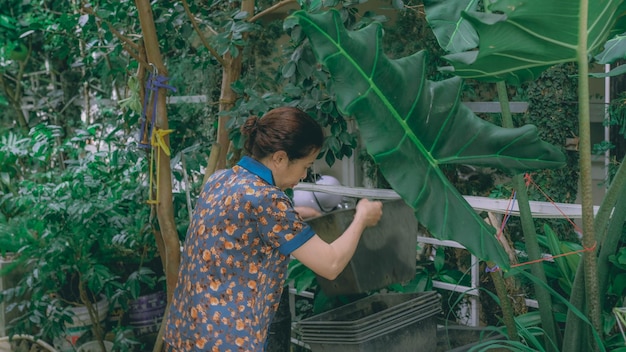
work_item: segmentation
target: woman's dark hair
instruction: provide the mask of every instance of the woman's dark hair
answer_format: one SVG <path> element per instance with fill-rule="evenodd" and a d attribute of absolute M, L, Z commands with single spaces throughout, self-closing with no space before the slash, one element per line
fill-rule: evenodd
<path fill-rule="evenodd" d="M 244 147 L 247 153 L 254 158 L 259 160 L 273 153 L 281 150 L 286 152 L 289 159 L 294 160 L 304 158 L 314 151 L 321 149 L 324 139 L 323 131 L 320 125 L 311 117 L 300 109 L 292 107 L 281 107 L 270 110 L 262 117 L 250 116 L 241 127 L 241 133 L 247 138 Z"/>

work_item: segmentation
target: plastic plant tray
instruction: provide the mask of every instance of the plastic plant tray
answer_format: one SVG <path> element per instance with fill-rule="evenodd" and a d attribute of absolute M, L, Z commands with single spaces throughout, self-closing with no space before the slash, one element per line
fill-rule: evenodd
<path fill-rule="evenodd" d="M 335 309 L 317 315 L 303 320 L 298 323 L 300 327 L 319 326 L 330 326 L 338 328 L 342 326 L 357 327 L 361 325 L 367 325 L 372 321 L 395 315 L 399 311 L 406 310 L 419 305 L 423 306 L 434 301 L 438 304 L 440 297 L 435 291 L 428 291 L 417 293 L 398 293 L 376 294 L 356 301 Z"/>
<path fill-rule="evenodd" d="M 310 333 L 344 334 L 364 331 L 378 328 L 379 326 L 387 324 L 392 321 L 399 320 L 434 311 L 439 312 L 440 310 L 437 299 L 422 305 L 411 307 L 407 309 L 387 313 L 379 319 L 373 320 L 367 320 L 359 322 L 359 324 L 349 325 L 344 324 L 340 325 L 332 325 L 334 324 L 324 325 L 319 324 L 311 325 L 300 325 L 299 330 L 303 332 Z"/>
<path fill-rule="evenodd" d="M 414 316 L 410 318 L 392 322 L 384 326 L 378 328 L 373 331 L 363 331 L 351 335 L 339 336 L 333 336 L 321 334 L 319 335 L 312 335 L 302 336 L 302 340 L 307 343 L 314 342 L 325 342 L 348 343 L 359 343 L 367 341 L 380 336 L 384 335 L 422 320 L 425 320 L 438 314 L 440 311 L 430 311 L 432 312 Z"/>
<path fill-rule="evenodd" d="M 440 297 L 434 290 L 429 292 L 413 293 L 408 294 L 402 293 L 376 294 L 335 309 L 304 320 L 298 323 L 298 329 L 302 336 L 302 340 L 308 343 L 321 342 L 357 343 L 369 340 L 394 331 L 403 327 L 434 316 L 441 312 Z"/>
<path fill-rule="evenodd" d="M 430 352 L 436 352 L 437 344 L 433 342 L 437 341 L 437 319 L 435 316 L 423 317 L 414 320 L 399 322 L 393 326 L 389 326 L 383 330 L 358 338 L 337 341 L 330 339 L 326 339 L 302 340 L 308 344 L 312 352 L 405 352 L 409 351 Z"/>

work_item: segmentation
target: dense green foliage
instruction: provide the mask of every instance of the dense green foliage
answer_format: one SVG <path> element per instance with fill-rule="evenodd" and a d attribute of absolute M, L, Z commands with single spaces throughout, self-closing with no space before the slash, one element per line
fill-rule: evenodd
<path fill-rule="evenodd" d="M 21 296 L 9 309 L 21 311 L 19 319 L 10 323 L 14 332 L 35 334 L 49 341 L 63 333 L 63 322 L 69 320 L 68 305 L 84 304 L 101 294 L 124 307 L 146 289 L 155 285 L 162 272 L 145 268 L 147 262 L 153 262 L 156 252 L 153 233 L 159 226 L 146 203 L 150 181 L 150 152 L 138 146 L 139 129 L 143 118 L 142 83 L 138 63 L 141 31 L 135 5 L 127 1 L 82 3 L 67 1 L 22 1 L 2 0 L 0 20 L 0 89 L 0 139 L 0 228 L 3 253 L 20 253 L 16 266 L 31 268 L 16 288 L 5 291 L 0 299 L 8 301 Z M 236 147 L 242 146 L 236 128 L 250 114 L 261 115 L 273 107 L 286 104 L 299 106 L 314 115 L 330 132 L 322 154 L 328 164 L 351 154 L 358 137 L 338 111 L 328 90 L 328 74 L 318 68 L 307 42 L 291 41 L 281 22 L 286 13 L 268 16 L 254 24 L 246 23 L 240 13 L 228 2 L 189 4 L 208 40 L 221 54 L 228 52 L 243 56 L 242 76 L 233 86 L 239 97 L 231 111 L 231 137 Z M 168 106 L 172 168 L 174 179 L 174 204 L 177 232 L 182 239 L 187 227 L 189 212 L 202 181 L 202 170 L 215 137 L 222 68 L 201 42 L 181 2 L 154 2 L 153 13 L 170 84 L 177 89 L 169 95 L 204 97 L 196 103 L 173 103 Z M 375 18 L 362 18 L 352 5 L 346 4 L 347 21 L 356 27 Z M 116 344 L 123 349 L 133 348 L 126 330 L 117 328 Z M 271 5 L 259 3 L 260 10 Z"/>
<path fill-rule="evenodd" d="M 16 332 L 30 332 L 37 326 L 39 335 L 48 339 L 61 333 L 61 322 L 68 319 L 64 306 L 71 298 L 56 299 L 47 294 L 64 292 L 74 275 L 93 294 L 102 294 L 123 305 L 156 282 L 162 272 L 143 269 L 156 253 L 152 232 L 159 227 L 145 202 L 148 197 L 150 153 L 138 147 L 137 139 L 142 117 L 142 76 L 139 70 L 141 31 L 134 2 L 100 0 L 86 4 L 76 1 L 28 0 L 0 0 L 0 250 L 22 253 L 23 262 L 41 269 L 27 275 L 18 290 L 4 293 L 3 300 L 20 293 L 31 297 L 20 305 L 29 310 L 18 323 Z M 237 94 L 228 128 L 236 151 L 243 144 L 236 128 L 251 114 L 259 115 L 276 106 L 288 104 L 305 109 L 326 127 L 329 133 L 321 155 L 328 164 L 351 154 L 361 141 L 354 125 L 337 105 L 339 98 L 327 69 L 319 64 L 308 40 L 297 27 L 282 24 L 290 10 L 282 9 L 249 23 L 233 1 L 189 2 L 189 8 L 203 35 L 196 33 L 181 1 L 157 1 L 152 3 L 157 33 L 170 84 L 177 89 L 168 95 L 204 97 L 201 102 L 168 104 L 168 117 L 174 185 L 174 203 L 177 233 L 183 239 L 190 210 L 187 205 L 197 196 L 211 144 L 215 143 L 222 68 L 200 39 L 204 38 L 221 55 L 229 53 L 243 57 L 241 78 L 231 86 Z M 400 3 L 376 3 L 367 10 L 355 2 L 327 1 L 323 5 L 340 9 L 341 24 L 349 30 L 363 28 L 374 21 L 382 21 L 386 33 L 379 41 L 380 51 L 392 59 L 401 59 L 423 50 L 421 65 L 424 79 L 440 82 L 453 74 L 441 71 L 445 51 L 438 46 L 419 1 L 406 1 L 402 11 L 394 9 Z M 530 102 L 529 113 L 516 117 L 516 123 L 538 125 L 538 136 L 557 146 L 564 146 L 564 139 L 577 134 L 576 105 L 562 103 L 577 100 L 572 66 L 558 65 L 541 74 L 534 68 L 530 75 L 539 79 L 511 91 L 511 99 Z M 578 153 L 566 152 L 568 168 L 535 173 L 535 181 L 558 201 L 574 201 L 578 182 Z M 457 284 L 464 277 L 441 263 L 443 252 L 438 250 L 436 264 L 427 264 L 406 290 L 430 288 L 432 277 Z M 495 90 L 471 80 L 450 90 L 461 100 L 496 100 Z M 572 286 L 571 267 L 565 276 L 552 266 L 548 271 L 564 297 Z M 477 187 L 462 180 L 450 180 L 466 194 L 489 192 L 494 183 L 491 179 Z M 311 1 L 300 4 L 312 13 L 322 9 L 322 2 Z M 612 259 L 614 272 L 620 275 L 623 253 L 619 252 Z M 456 164 L 441 168 L 449 179 L 458 173 Z M 611 294 L 620 296 L 622 283 L 616 279 L 610 286 Z M 124 330 L 120 330 L 116 340 L 130 349 Z M 258 14 L 275 3 L 262 1 L 256 3 Z M 557 238 L 575 239 L 568 233 L 558 231 Z M 499 125 L 499 116 L 481 116 Z M 501 195 L 507 196 L 511 190 L 500 184 Z M 544 200 L 541 194 L 531 193 L 532 200 Z M 305 274 L 303 286 L 311 284 L 310 277 Z M 121 271 L 118 263 L 133 263 Z M 482 2 L 470 1 L 480 11 Z M 524 43 L 524 48 L 533 52 L 535 48 Z"/>

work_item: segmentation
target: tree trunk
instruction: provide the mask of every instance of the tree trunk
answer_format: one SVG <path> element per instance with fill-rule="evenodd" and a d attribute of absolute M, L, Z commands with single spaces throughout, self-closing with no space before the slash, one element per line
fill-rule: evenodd
<path fill-rule="evenodd" d="M 237 98 L 237 94 L 231 89 L 231 84 L 238 80 L 241 74 L 242 59 L 241 54 L 234 58 L 229 53 L 223 57 L 225 64 L 223 68 L 219 110 L 221 112 L 230 110 L 233 106 Z M 229 132 L 227 128 L 231 116 L 227 115 L 220 115 L 218 122 L 218 128 L 216 141 L 219 148 L 219 156 L 217 160 L 216 167 L 217 170 L 222 169 L 227 167 L 227 156 L 229 149 L 230 141 L 229 136 Z"/>
<path fill-rule="evenodd" d="M 156 208 L 159 230 L 153 233 L 160 235 L 164 245 L 164 251 L 159 254 L 164 258 L 166 279 L 168 305 L 171 300 L 177 279 L 180 256 L 180 243 L 174 220 L 170 158 L 164 151 L 162 147 L 155 147 L 155 157 L 160 159 L 159 166 L 156 171 L 158 182 L 156 191 L 158 196 Z M 154 65 L 158 74 L 167 77 L 167 71 L 163 63 L 160 50 L 152 11 L 149 0 L 135 0 L 142 30 L 144 44 L 148 63 Z M 156 112 L 152 111 L 155 115 L 155 130 L 168 130 L 166 99 L 167 89 L 159 88 Z M 154 351 L 160 351 L 162 347 L 162 324 L 159 336 L 155 342 Z M 169 137 L 165 134 L 164 138 L 165 146 L 169 147 Z"/>
<path fill-rule="evenodd" d="M 237 57 L 232 57 L 228 52 L 223 58 L 224 62 L 219 109 L 220 112 L 227 111 L 233 106 L 237 98 L 237 94 L 232 90 L 231 85 L 240 78 L 242 67 L 242 49 Z M 218 125 L 217 137 L 216 141 L 219 146 L 219 157 L 216 164 L 216 169 L 222 169 L 227 167 L 227 155 L 230 149 L 230 145 L 229 132 L 227 128 L 229 121 L 231 117 L 227 115 L 219 116 Z M 254 1 L 250 0 L 244 0 L 241 4 L 241 10 L 247 13 L 249 19 L 254 12 Z M 244 34 L 244 40 L 248 36 Z"/>

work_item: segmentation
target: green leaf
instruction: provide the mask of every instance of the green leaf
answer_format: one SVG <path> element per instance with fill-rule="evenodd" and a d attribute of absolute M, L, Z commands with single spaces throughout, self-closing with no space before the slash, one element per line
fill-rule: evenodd
<path fill-rule="evenodd" d="M 336 159 L 335 160 L 335 156 L 331 150 L 328 150 L 325 155 L 325 162 L 331 167 L 332 167 Z"/>
<path fill-rule="evenodd" d="M 600 64 L 607 64 L 612 63 L 618 60 L 626 58 L 626 33 L 609 40 L 604 46 L 604 50 L 599 54 L 594 57 Z"/>
<path fill-rule="evenodd" d="M 434 264 L 435 270 L 438 274 L 439 273 L 441 272 L 444 266 L 445 262 L 445 247 L 441 246 L 436 248 L 436 255 L 434 259 Z"/>
<path fill-rule="evenodd" d="M 621 297 L 624 293 L 626 290 L 626 273 L 621 273 L 619 274 L 618 274 L 614 277 L 611 289 L 611 293 Z"/>
<path fill-rule="evenodd" d="M 430 275 L 427 270 L 423 268 L 421 269 L 417 269 L 415 277 L 406 283 L 400 284 L 394 284 L 387 287 L 391 290 L 398 292 L 422 292 L 432 290 L 432 280 Z"/>
<path fill-rule="evenodd" d="M 282 69 L 282 75 L 287 78 L 292 77 L 294 74 L 296 70 L 296 65 L 293 61 L 289 61 Z"/>
<path fill-rule="evenodd" d="M 0 15 L 0 27 L 7 28 L 5 29 L 13 30 L 17 29 L 16 25 L 15 24 L 15 19 L 11 17 L 4 15 Z"/>
<path fill-rule="evenodd" d="M 542 71 L 556 64 L 577 61 L 579 3 L 566 0 L 536 1 L 521 2 L 514 0 L 501 0 L 491 4 L 488 9 L 493 13 L 463 12 L 462 16 L 472 24 L 480 39 L 479 50 L 451 54 L 443 57 L 453 65 L 454 74 L 463 77 L 491 81 L 504 80 L 509 83 L 516 84 L 538 78 Z M 593 53 L 602 48 L 624 8 L 624 0 L 608 0 L 606 1 L 590 1 L 588 15 L 588 43 L 587 52 Z"/>
<path fill-rule="evenodd" d="M 556 258 L 553 258 L 559 269 L 560 273 L 559 277 L 564 281 L 565 286 L 571 288 L 572 286 L 573 274 L 570 270 L 566 258 L 561 256 L 563 254 L 559 240 L 556 234 L 548 224 L 544 224 L 544 231 L 546 235 L 547 240 L 551 255 Z"/>
<path fill-rule="evenodd" d="M 324 5 L 323 1 L 319 0 L 306 1 L 302 0 L 298 0 L 298 2 L 301 8 L 306 9 L 307 9 L 311 12 L 315 12 L 322 8 Z"/>
<path fill-rule="evenodd" d="M 305 290 L 312 289 L 312 287 L 316 282 L 316 276 L 314 272 L 300 262 L 296 260 L 292 260 L 289 264 L 288 271 L 288 275 L 289 279 L 293 284 L 295 289 L 299 293 Z"/>
<path fill-rule="evenodd" d="M 620 248 L 620 249 L 617 254 L 613 255 L 610 255 L 608 259 L 613 264 L 618 268 L 626 271 L 626 265 L 622 265 L 626 263 L 626 255 L 625 257 L 626 252 L 626 248 Z"/>
<path fill-rule="evenodd" d="M 588 318 L 576 307 L 565 298 L 554 290 L 548 283 L 542 281 L 535 276 L 530 273 L 522 270 L 516 272 L 525 277 L 536 285 L 540 285 L 546 289 L 555 300 L 557 302 L 564 305 L 568 308 L 570 312 L 574 314 L 588 326 L 592 326 Z M 595 329 L 590 329 L 591 332 L 595 340 L 600 351 L 606 351 L 604 346 L 600 337 Z"/>
<path fill-rule="evenodd" d="M 613 77 L 621 75 L 625 73 L 626 73 L 626 65 L 621 65 L 612 69 L 608 72 L 604 73 L 590 73 L 589 76 L 592 77 L 596 78 Z"/>
<path fill-rule="evenodd" d="M 439 82 L 425 80 L 424 52 L 392 61 L 382 53 L 382 26 L 377 22 L 357 31 L 349 32 L 343 27 L 339 13 L 333 10 L 323 14 L 310 14 L 300 11 L 294 14 L 299 20 L 303 31 L 308 37 L 319 62 L 326 66 L 330 72 L 338 109 L 345 116 L 355 116 L 365 145 L 389 183 L 415 211 L 417 218 L 436 238 L 454 240 L 462 244 L 481 259 L 493 261 L 505 269 L 509 268 L 508 257 L 495 237 L 495 229 L 484 222 L 447 179 L 439 165 L 463 163 L 498 167 L 517 173 L 532 169 L 564 166 L 565 157 L 559 149 L 539 140 L 536 127 L 530 125 L 514 129 L 501 128 L 479 118 L 460 102 L 461 79 L 454 78 Z"/>
<path fill-rule="evenodd" d="M 516 317 L 515 318 L 517 324 L 524 327 L 539 326 L 541 323 L 541 317 L 538 311 L 535 311 L 531 312 L 525 313 Z"/>
<path fill-rule="evenodd" d="M 440 45 L 446 52 L 455 53 L 473 49 L 478 46 L 478 36 L 471 24 L 460 15 L 464 11 L 474 11 L 477 6 L 478 0 L 461 1 L 439 0 L 424 0 L 424 6 L 427 20 L 433 31 Z"/>

